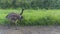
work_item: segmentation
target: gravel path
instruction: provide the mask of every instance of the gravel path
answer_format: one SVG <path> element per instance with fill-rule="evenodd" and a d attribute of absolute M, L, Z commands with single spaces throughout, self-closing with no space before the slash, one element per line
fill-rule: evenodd
<path fill-rule="evenodd" d="M 18 30 L 14 30 L 16 29 L 13 27 L 12 27 L 9 29 L 7 29 L 7 27 L 0 26 L 0 34 L 60 34 L 60 26 L 24 26 L 18 27 Z"/>

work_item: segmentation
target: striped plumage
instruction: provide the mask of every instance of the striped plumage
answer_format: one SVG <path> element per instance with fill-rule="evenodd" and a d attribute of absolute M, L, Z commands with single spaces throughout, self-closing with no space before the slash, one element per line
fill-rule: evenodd
<path fill-rule="evenodd" d="M 8 14 L 6 17 L 9 21 L 10 20 L 11 23 L 15 23 L 17 27 L 17 21 L 20 20 L 21 22 L 23 15 L 22 17 L 23 11 L 24 10 L 23 8 L 20 14 L 18 14 L 13 12 Z"/>
<path fill-rule="evenodd" d="M 21 20 L 21 15 L 15 13 L 11 13 L 7 15 L 6 18 L 10 20 L 11 20 L 11 22 L 18 20 Z"/>

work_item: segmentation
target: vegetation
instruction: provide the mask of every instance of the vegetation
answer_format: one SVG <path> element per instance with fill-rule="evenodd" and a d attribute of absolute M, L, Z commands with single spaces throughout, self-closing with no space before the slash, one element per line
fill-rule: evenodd
<path fill-rule="evenodd" d="M 60 0 L 0 0 L 0 24 L 6 24 L 10 21 L 7 21 L 7 19 L 5 17 L 8 13 L 13 12 L 19 13 L 21 11 L 17 8 L 24 8 L 25 9 L 24 14 L 23 13 L 24 18 L 21 23 L 18 21 L 18 24 L 23 25 L 60 25 L 60 9 L 59 11 L 60 7 Z M 11 9 L 10 10 L 10 8 L 11 8 Z M 33 10 L 34 9 L 36 10 Z M 45 10 L 46 9 L 48 10 Z M 52 11 L 52 9 L 53 9 L 53 10 Z"/>
<path fill-rule="evenodd" d="M 29 10 L 25 10 L 23 14 L 24 17 L 21 23 L 19 21 L 18 24 L 23 25 L 60 25 L 60 10 L 37 10 L 27 9 Z M 13 12 L 19 13 L 20 12 L 19 8 L 17 11 L 17 9 L 11 10 L 13 9 L 7 9 L 3 10 L 5 9 L 0 9 L 0 24 L 5 24 L 9 22 L 7 21 L 6 21 L 5 17 L 8 13 Z"/>
<path fill-rule="evenodd" d="M 23 7 L 27 9 L 29 8 L 36 9 L 44 9 L 42 8 L 47 9 L 60 9 L 60 0 L 0 0 L 0 8 L 4 8 L 2 9 L 9 8 L 23 8 Z"/>

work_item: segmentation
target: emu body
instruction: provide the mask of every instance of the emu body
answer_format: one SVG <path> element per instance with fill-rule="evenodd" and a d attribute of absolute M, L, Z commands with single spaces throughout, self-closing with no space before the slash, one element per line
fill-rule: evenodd
<path fill-rule="evenodd" d="M 6 18 L 10 20 L 10 21 L 14 23 L 16 20 L 21 20 L 22 16 L 18 14 L 14 13 L 11 13 L 7 15 Z"/>
<path fill-rule="evenodd" d="M 13 12 L 8 14 L 6 17 L 10 22 L 11 23 L 15 23 L 16 27 L 17 30 L 17 21 L 21 21 L 23 16 L 22 17 L 23 11 L 24 10 L 23 8 L 20 14 L 18 14 Z M 9 26 L 10 26 L 10 25 L 9 24 Z"/>

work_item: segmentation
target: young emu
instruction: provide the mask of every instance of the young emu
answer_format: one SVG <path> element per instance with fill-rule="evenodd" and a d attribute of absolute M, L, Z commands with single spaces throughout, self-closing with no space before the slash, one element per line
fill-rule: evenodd
<path fill-rule="evenodd" d="M 17 14 L 13 12 L 8 14 L 6 17 L 10 22 L 11 23 L 15 23 L 16 27 L 17 30 L 17 24 L 18 26 L 17 21 L 20 20 L 21 21 L 23 17 L 22 15 L 24 10 L 23 8 L 22 11 L 20 14 Z M 8 28 L 10 25 L 9 23 Z"/>

